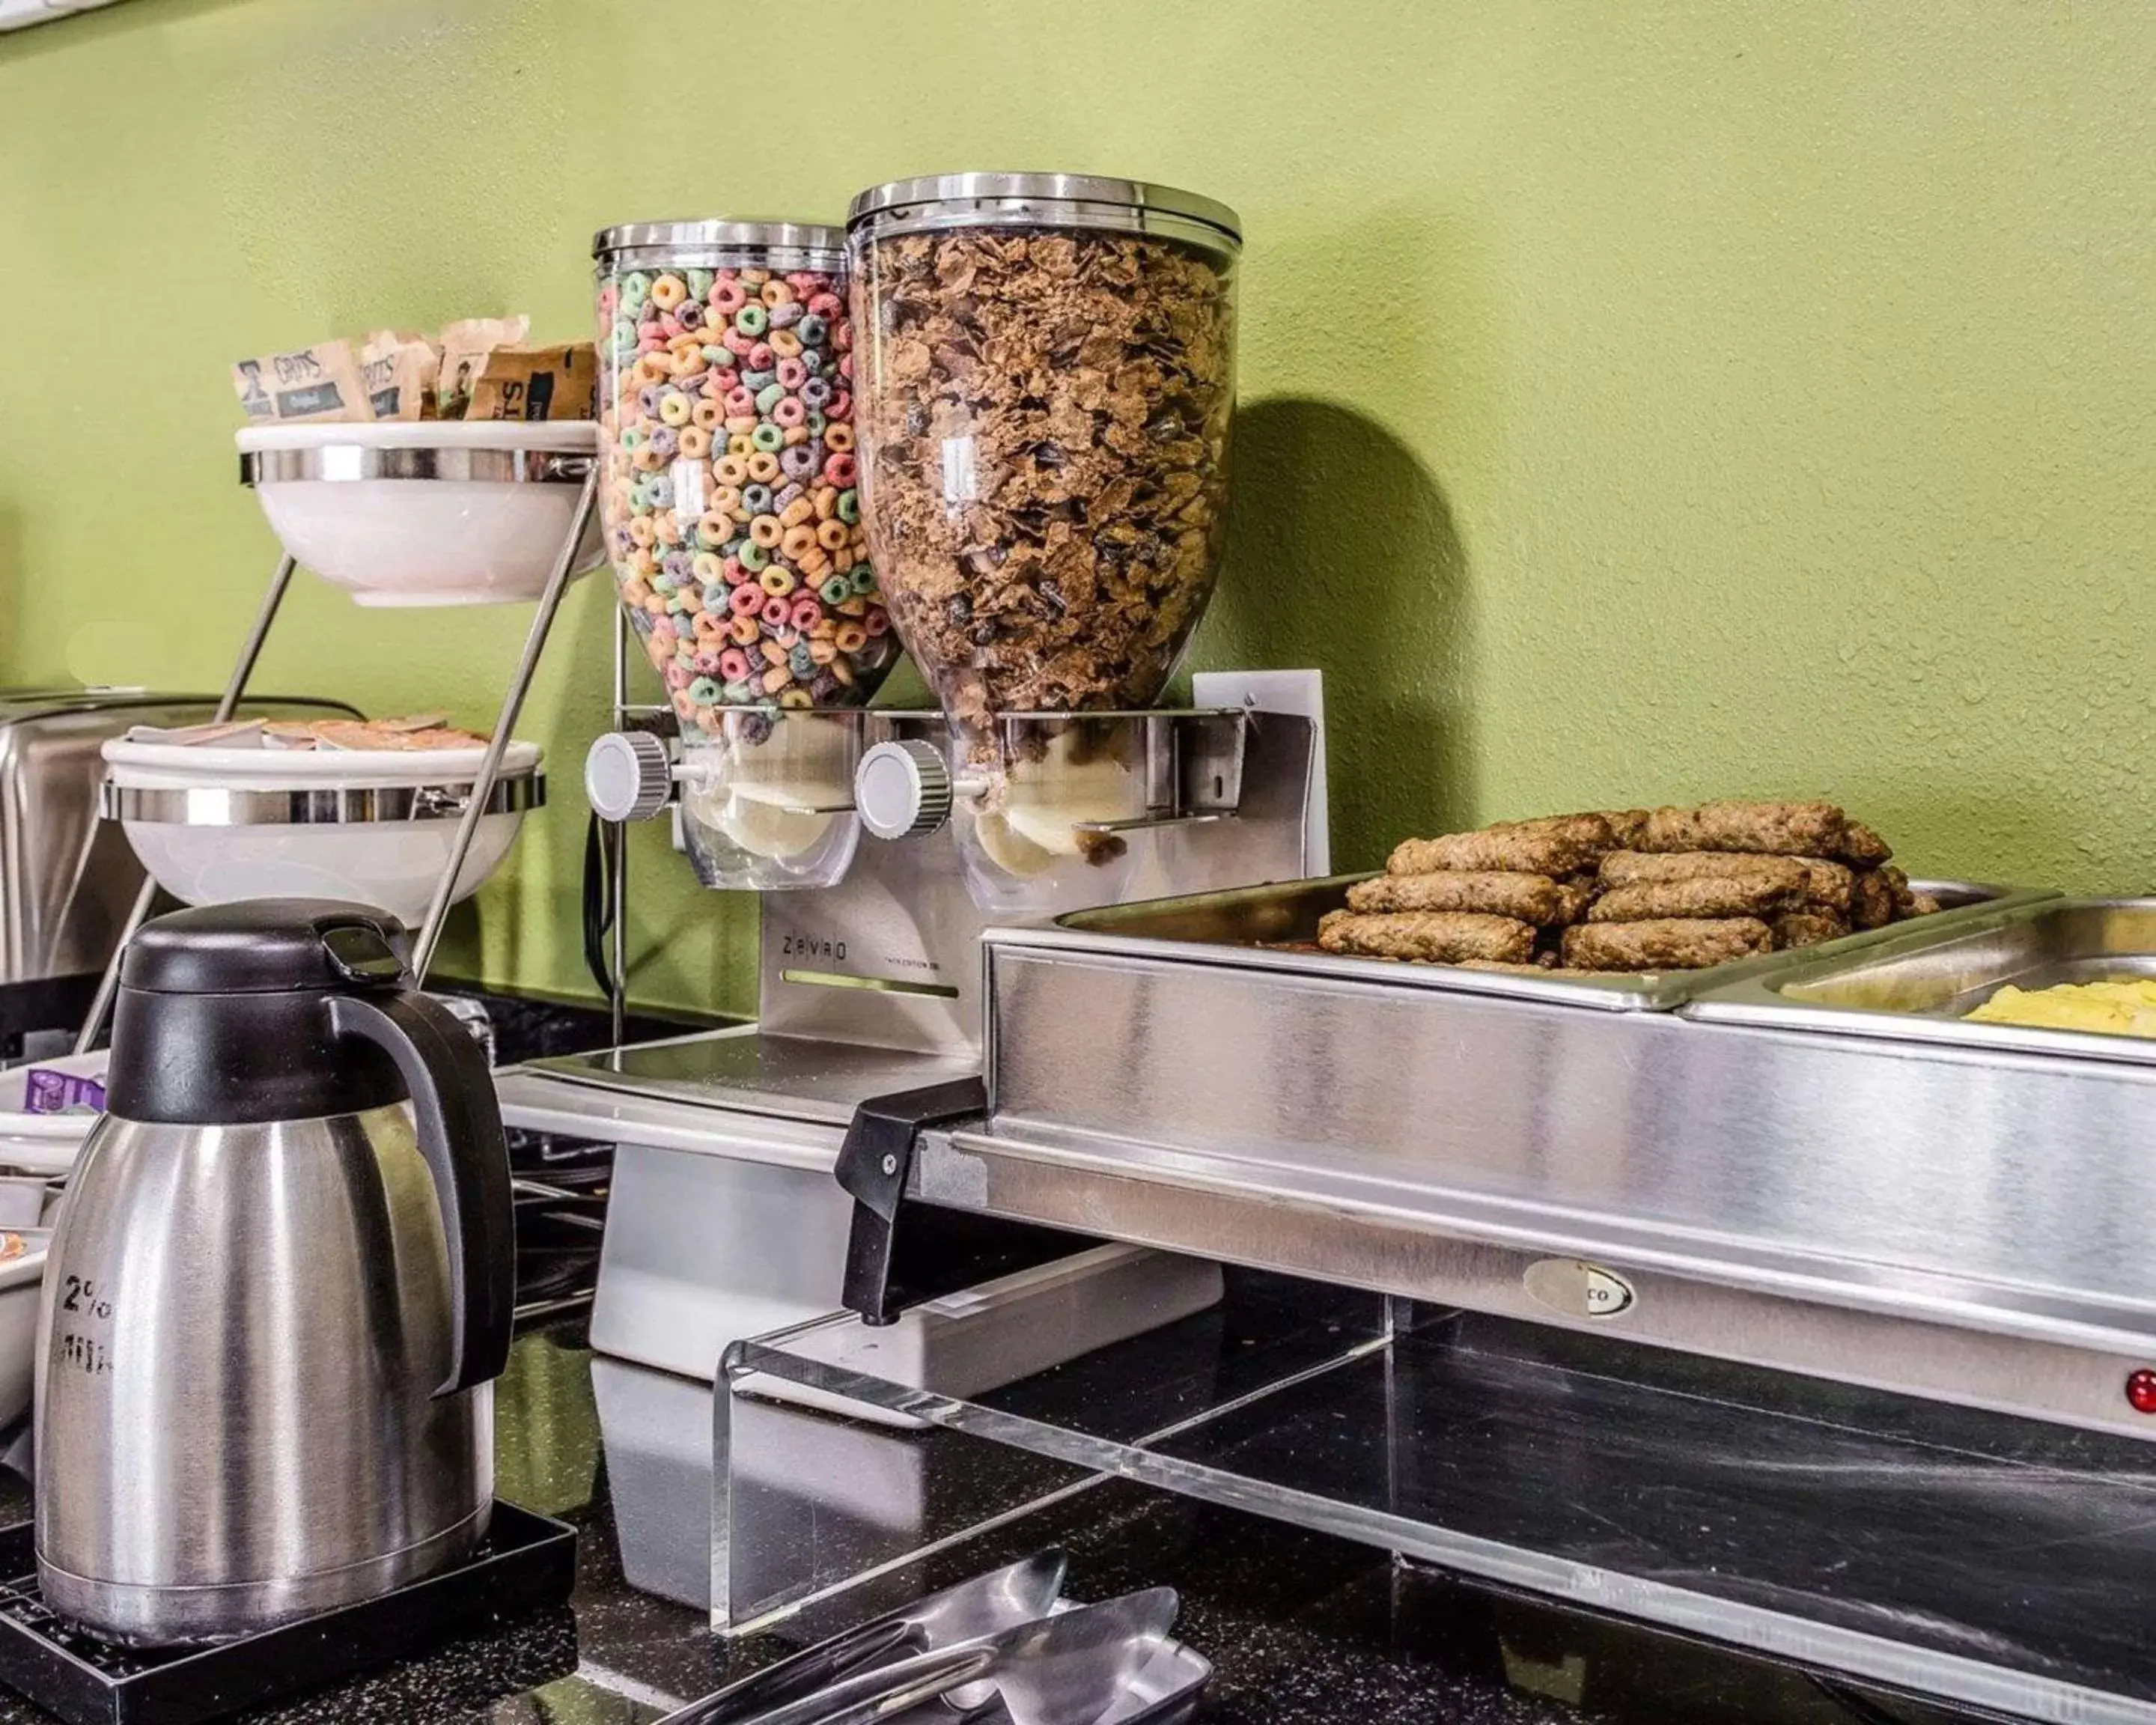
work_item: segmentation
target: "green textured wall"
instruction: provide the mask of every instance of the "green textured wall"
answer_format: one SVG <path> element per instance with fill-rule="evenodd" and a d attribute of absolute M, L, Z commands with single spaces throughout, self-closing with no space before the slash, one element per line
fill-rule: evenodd
<path fill-rule="evenodd" d="M 2149 884 L 2156 485 L 2156 13 L 2134 3 L 1830 4 L 1093 0 L 1084 7 L 849 0 L 790 8 L 650 0 L 136 0 L 0 41 L 0 673 L 217 684 L 266 573 L 273 543 L 233 475 L 229 358 L 331 332 L 516 306 L 550 336 L 583 328 L 588 234 L 611 220 L 726 211 L 833 218 L 862 182 L 947 167 L 1052 167 L 1152 177 L 1229 200 L 1245 216 L 1242 399 L 1233 558 L 1199 658 L 1321 665 L 1331 679 L 1338 855 L 1363 863 L 1402 829 L 1580 804 L 1748 792 L 1830 793 L 1884 828 L 1919 868 L 2105 888 Z M 525 729 L 554 751 L 559 796 L 458 933 L 462 968 L 575 988 L 576 760 L 602 720 L 608 595 L 590 583 L 571 603 Z M 262 684 L 485 720 L 526 613 L 363 614 L 310 583 L 265 657 Z M 652 830 L 639 835 L 639 997 L 745 1009 L 752 906 L 695 894 Z"/>

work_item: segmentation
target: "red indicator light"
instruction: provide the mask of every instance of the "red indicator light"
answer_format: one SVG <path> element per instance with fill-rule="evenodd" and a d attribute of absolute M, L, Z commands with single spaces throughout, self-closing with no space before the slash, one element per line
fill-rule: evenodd
<path fill-rule="evenodd" d="M 2145 1368 L 2131 1372 L 2126 1382 L 2125 1391 L 2128 1400 L 2135 1411 L 2143 1414 L 2156 1414 L 2156 1371 Z"/>

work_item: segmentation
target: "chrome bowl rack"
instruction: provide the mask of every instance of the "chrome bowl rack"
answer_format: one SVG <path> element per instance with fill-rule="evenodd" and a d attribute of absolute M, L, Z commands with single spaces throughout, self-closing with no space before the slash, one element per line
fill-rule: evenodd
<path fill-rule="evenodd" d="M 105 819 L 182 818 L 195 825 L 347 819 L 457 819 L 457 833 L 413 946 L 412 970 L 422 984 L 434 958 L 459 875 L 481 821 L 490 814 L 536 805 L 545 793 L 539 779 L 503 778 L 502 762 L 594 515 L 600 465 L 597 454 L 413 448 L 383 451 L 356 441 L 306 451 L 269 451 L 240 455 L 242 485 L 295 478 L 332 483 L 376 481 L 574 485 L 578 492 L 572 520 L 540 596 L 480 767 L 470 783 L 395 792 L 220 793 L 121 791 L 107 783 L 101 809 Z M 211 721 L 227 721 L 239 707 L 299 564 L 287 550 L 281 552 Z M 77 1038 L 76 1052 L 90 1051 L 102 1034 L 118 985 L 121 954 L 151 909 L 157 886 L 146 877 L 123 926 Z"/>

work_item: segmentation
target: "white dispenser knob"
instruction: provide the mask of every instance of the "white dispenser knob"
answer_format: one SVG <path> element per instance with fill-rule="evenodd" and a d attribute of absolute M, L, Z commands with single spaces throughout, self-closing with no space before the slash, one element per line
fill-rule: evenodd
<path fill-rule="evenodd" d="M 953 798 L 952 778 L 940 751 L 932 744 L 918 739 L 877 743 L 862 755 L 855 774 L 855 808 L 862 824 L 876 837 L 893 840 L 933 833 L 948 819 Z"/>
<path fill-rule="evenodd" d="M 615 822 L 651 819 L 665 808 L 671 798 L 673 776 L 665 742 L 648 732 L 603 734 L 589 747 L 585 764 L 584 785 L 589 806 L 604 819 Z"/>

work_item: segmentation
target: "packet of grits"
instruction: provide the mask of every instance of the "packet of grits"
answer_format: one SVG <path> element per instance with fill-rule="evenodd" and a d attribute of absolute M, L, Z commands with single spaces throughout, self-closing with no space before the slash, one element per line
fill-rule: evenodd
<path fill-rule="evenodd" d="M 349 341 L 336 339 L 289 352 L 266 354 L 238 362 L 231 368 L 235 390 L 251 424 L 369 420 L 374 416 Z"/>
<path fill-rule="evenodd" d="M 595 343 L 584 342 L 551 347 L 501 347 L 490 351 L 474 380 L 464 416 L 470 420 L 588 420 L 594 416 L 597 360 Z"/>
<path fill-rule="evenodd" d="M 381 330 L 368 334 L 360 352 L 360 372 L 372 418 L 381 421 L 413 421 L 434 416 L 436 404 L 434 399 L 441 355 L 434 345 L 417 332 Z"/>
<path fill-rule="evenodd" d="M 442 330 L 440 361 L 435 393 L 438 416 L 447 420 L 465 417 L 474 383 L 493 350 L 523 343 L 529 331 L 529 317 L 521 314 L 501 318 L 471 318 L 449 323 Z"/>

